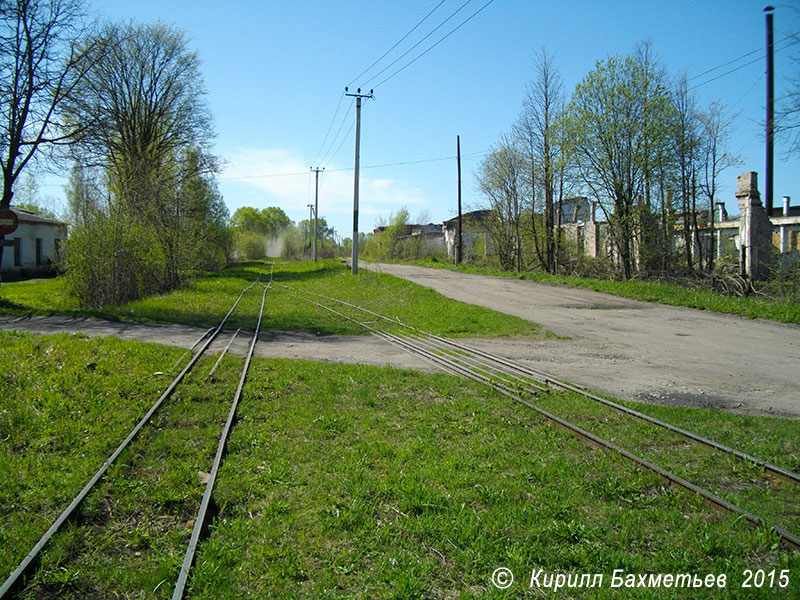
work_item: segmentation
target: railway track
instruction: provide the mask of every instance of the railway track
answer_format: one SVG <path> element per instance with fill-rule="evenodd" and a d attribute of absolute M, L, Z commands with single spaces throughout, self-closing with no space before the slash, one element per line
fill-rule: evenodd
<path fill-rule="evenodd" d="M 218 440 L 215 455 L 205 482 L 204 493 L 194 520 L 193 528 L 180 569 L 175 575 L 177 579 L 172 596 L 173 600 L 178 600 L 183 597 L 198 544 L 208 520 L 214 486 L 232 426 L 260 329 L 266 294 L 272 285 L 272 270 L 267 281 L 261 281 L 261 274 L 251 283 L 245 287 L 217 326 L 206 331 L 195 343 L 173 366 L 173 372 L 183 362 L 188 354 L 193 354 L 160 396 L 122 442 L 106 460 L 6 579 L 0 587 L 0 598 L 9 598 L 20 592 L 26 582 L 24 577 L 32 571 L 52 540 L 67 523 L 73 520 L 79 507 L 105 477 L 108 471 L 124 451 L 129 448 L 165 404 L 215 340 L 222 334 L 224 326 L 243 298 L 253 287 L 260 283 L 263 287 L 258 318 L 239 378 L 238 385 L 232 397 L 224 426 Z M 213 381 L 214 372 L 239 331 L 238 329 L 230 338 L 226 347 L 210 371 L 205 377 L 205 381 Z"/>
<path fill-rule="evenodd" d="M 800 510 L 796 498 L 800 475 L 735 449 L 599 396 L 563 380 L 494 354 L 430 333 L 346 301 L 284 285 L 278 284 L 292 294 L 320 308 L 363 327 L 372 334 L 446 371 L 487 385 L 596 446 L 615 452 L 667 481 L 701 497 L 711 505 L 745 519 L 752 525 L 769 527 L 786 546 L 800 551 L 800 536 L 726 499 L 708 488 L 746 488 L 765 493 L 779 486 L 792 488 L 790 504 L 781 508 L 783 512 L 792 512 L 795 525 L 800 522 Z M 644 457 L 640 451 L 632 451 L 616 441 L 621 431 L 635 428 L 641 431 L 639 450 L 647 450 L 658 440 L 666 447 L 685 446 L 693 450 L 683 455 L 700 454 L 703 458 L 693 467 L 688 457 L 686 470 L 694 473 L 694 482 L 657 463 L 665 461 L 663 453 L 648 451 L 656 457 Z M 565 411 L 563 404 L 571 404 L 574 414 L 570 419 L 556 413 Z M 598 428 L 591 421 L 600 422 L 604 436 L 590 430 Z M 723 474 L 714 479 L 707 473 L 718 470 Z M 581 423 L 581 415 L 588 412 L 593 416 Z"/>

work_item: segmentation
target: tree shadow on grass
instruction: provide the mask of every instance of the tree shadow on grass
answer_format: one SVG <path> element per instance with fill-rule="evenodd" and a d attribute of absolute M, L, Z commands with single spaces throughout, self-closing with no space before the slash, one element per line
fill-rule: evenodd
<path fill-rule="evenodd" d="M 29 309 L 25 305 L 19 304 L 10 300 L 5 299 L 0 297 L 0 310 L 4 309 L 9 310 L 14 310 L 16 311 Z"/>

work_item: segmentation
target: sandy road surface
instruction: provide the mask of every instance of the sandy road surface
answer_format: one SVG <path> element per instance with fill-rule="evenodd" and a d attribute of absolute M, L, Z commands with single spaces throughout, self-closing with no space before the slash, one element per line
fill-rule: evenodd
<path fill-rule="evenodd" d="M 392 264 L 362 264 L 366 268 L 395 275 L 434 289 L 443 295 L 536 322 L 568 340 L 484 339 L 472 343 L 524 362 L 578 384 L 622 398 L 667 404 L 723 408 L 740 412 L 800 417 L 800 327 L 796 326 L 625 299 L 582 289 L 570 288 L 508 278 L 465 274 L 444 270 Z"/>

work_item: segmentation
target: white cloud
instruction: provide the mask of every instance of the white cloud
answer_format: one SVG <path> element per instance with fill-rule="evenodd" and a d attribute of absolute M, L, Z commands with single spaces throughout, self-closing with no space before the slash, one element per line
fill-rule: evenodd
<path fill-rule="evenodd" d="M 224 188 L 231 188 L 230 184 L 236 184 L 236 188 L 245 191 L 248 198 L 252 198 L 254 194 L 263 194 L 263 201 L 258 204 L 279 206 L 294 220 L 306 218 L 308 213 L 307 205 L 314 200 L 314 175 L 309 166 L 300 156 L 285 150 L 265 148 L 243 148 L 230 153 L 225 157 L 226 163 L 220 178 Z M 403 207 L 408 207 L 413 213 L 424 211 L 429 202 L 422 190 L 397 179 L 371 177 L 369 168 L 361 167 L 359 212 L 362 216 L 360 230 L 371 230 L 376 217 L 385 217 Z M 319 212 L 340 231 L 346 231 L 352 227 L 353 192 L 353 168 L 339 170 L 332 166 L 324 173 L 320 173 Z M 226 197 L 232 210 L 244 203 Z"/>

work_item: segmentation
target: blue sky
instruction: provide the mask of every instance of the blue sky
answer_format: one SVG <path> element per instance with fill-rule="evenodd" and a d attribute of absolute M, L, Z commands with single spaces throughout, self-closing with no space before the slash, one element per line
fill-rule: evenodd
<path fill-rule="evenodd" d="M 484 5 L 487 0 L 474 0 L 403 60 L 364 87 L 375 86 L 375 99 L 364 101 L 362 117 L 361 231 L 371 231 L 377 219 L 406 206 L 414 217 L 437 222 L 455 215 L 456 202 L 455 136 L 460 134 L 463 156 L 463 196 L 466 207 L 479 207 L 481 200 L 473 175 L 482 154 L 510 127 L 520 111 L 525 85 L 533 76 L 533 56 L 543 45 L 553 54 L 568 93 L 605 56 L 632 52 L 636 43 L 649 38 L 661 63 L 672 73 L 686 72 L 690 78 L 755 50 L 752 55 L 690 82 L 694 86 L 764 55 L 764 1 L 574 1 L 496 0 L 426 55 L 388 81 L 383 80 Z M 349 98 L 341 99 L 344 86 L 356 87 L 412 46 L 463 4 L 464 0 L 447 0 L 402 44 L 367 75 L 352 81 L 438 4 L 440 0 L 375 1 L 337 0 L 229 0 L 224 3 L 199 0 L 89 0 L 91 9 L 108 20 L 162 21 L 185 31 L 192 49 L 198 52 L 217 131 L 216 153 L 227 163 L 218 183 L 231 213 L 240 206 L 280 206 L 295 221 L 306 217 L 315 192 L 309 166 L 326 166 L 320 181 L 320 213 L 344 236 L 351 236 L 353 175 L 354 109 Z M 696 88 L 700 106 L 717 99 L 739 113 L 731 146 L 744 162 L 723 175 L 722 193 L 730 211 L 735 209 L 735 176 L 745 170 L 758 170 L 763 193 L 764 62 L 759 61 Z M 775 181 L 776 205 L 784 194 L 800 205 L 800 175 L 797 156 L 788 160 L 778 148 Z M 775 41 L 800 30 L 800 3 L 775 3 Z M 777 97 L 781 97 L 791 65 L 789 49 L 776 54 Z M 339 112 L 325 147 L 319 152 L 338 104 Z M 342 121 L 343 125 L 335 146 L 329 144 Z"/>

